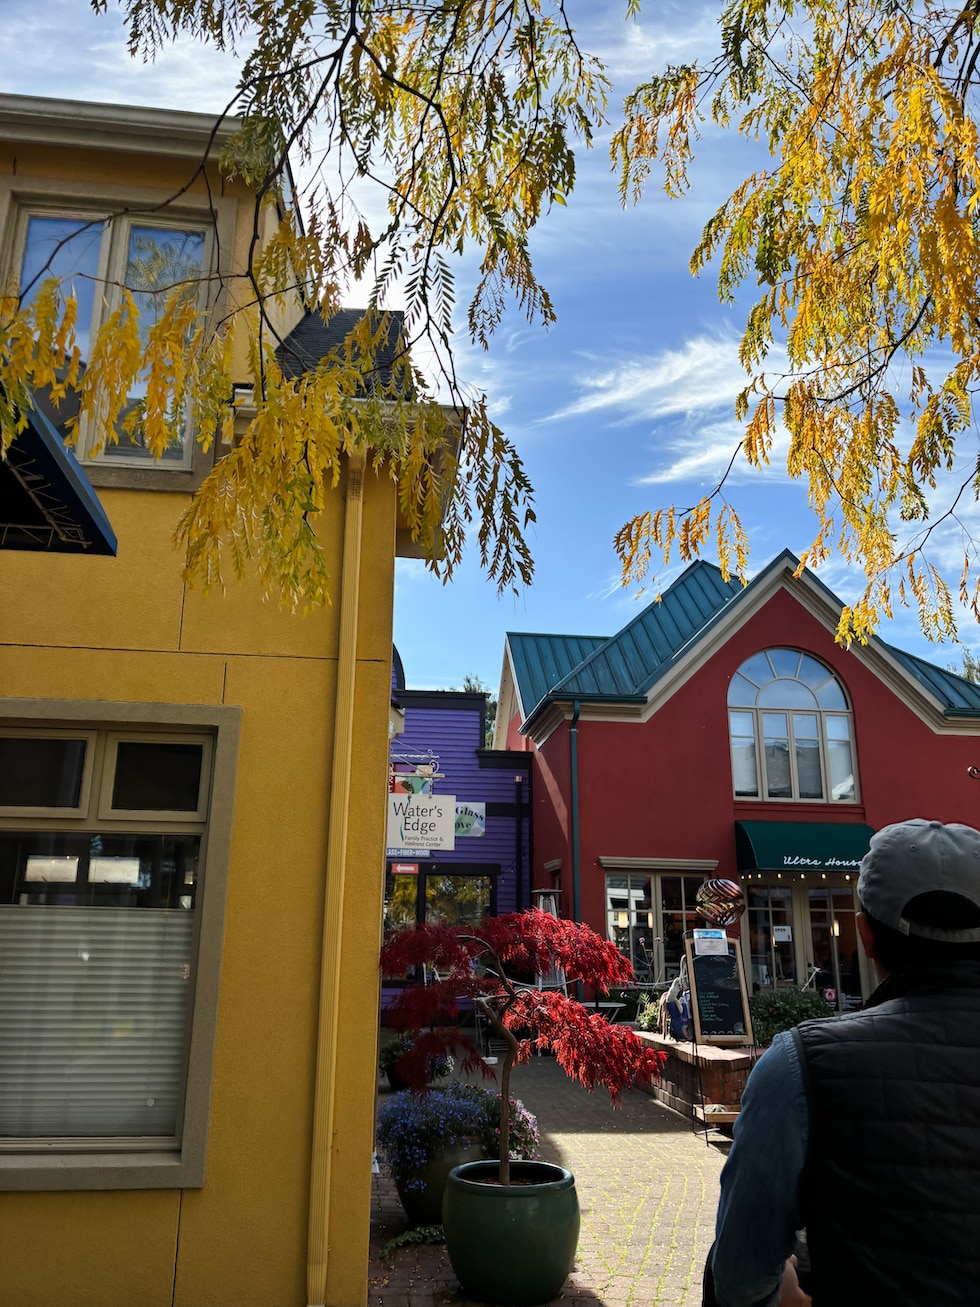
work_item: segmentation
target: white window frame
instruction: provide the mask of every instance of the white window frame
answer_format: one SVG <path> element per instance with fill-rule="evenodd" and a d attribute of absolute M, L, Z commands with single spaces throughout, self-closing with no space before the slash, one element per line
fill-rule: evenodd
<path fill-rule="evenodd" d="M 0 1191 L 99 1189 L 195 1188 L 203 1186 L 213 1069 L 224 910 L 232 833 L 234 794 L 241 711 L 236 707 L 14 699 L 0 699 L 0 726 L 18 734 L 31 729 L 42 735 L 104 732 L 111 738 L 209 739 L 213 745 L 208 811 L 202 835 L 193 937 L 193 990 L 189 1000 L 183 1098 L 178 1108 L 178 1133 L 173 1140 L 88 1138 L 4 1140 L 0 1153 Z M 0 830 L 22 830 L 27 820 L 48 830 L 75 834 L 91 829 L 126 831 L 163 825 L 178 833 L 181 827 L 201 832 L 201 823 L 185 818 L 169 824 L 155 812 L 138 822 L 130 814 L 114 812 L 111 822 L 96 816 L 100 796 L 92 792 L 89 815 L 47 816 L 5 811 L 0 817 Z"/>
<path fill-rule="evenodd" d="M 661 887 L 664 878 L 696 877 L 702 879 L 710 878 L 717 870 L 718 860 L 600 856 L 598 860 L 604 871 L 604 901 L 607 925 L 606 934 L 611 942 L 617 943 L 616 928 L 629 930 L 631 941 L 634 930 L 651 935 L 652 976 L 649 982 L 639 981 L 641 987 L 664 989 L 672 977 L 666 977 L 666 961 L 663 943 L 663 897 Z M 610 903 L 609 877 L 615 875 L 651 879 L 651 904 L 649 911 L 653 917 L 653 923 L 637 921 L 632 907 L 632 900 L 625 910 L 630 918 L 626 927 L 618 927 Z"/>
<path fill-rule="evenodd" d="M 121 304 L 131 233 L 134 226 L 171 230 L 178 230 L 204 235 L 201 278 L 197 293 L 198 309 L 207 310 L 207 291 L 214 249 L 213 227 L 208 223 L 182 217 L 167 210 L 160 214 L 124 214 L 115 216 L 105 210 L 58 206 L 26 205 L 19 210 L 15 257 L 18 274 L 25 251 L 30 220 L 36 216 L 103 223 L 91 320 L 89 324 L 90 340 L 93 345 L 104 322 Z M 190 413 L 185 417 L 181 456 L 164 462 L 146 454 L 121 454 L 118 446 L 107 440 L 101 449 L 96 451 L 97 436 L 90 422 L 80 424 L 75 454 L 83 461 L 97 461 L 108 466 L 163 468 L 167 470 L 190 470 L 194 436 Z"/>
<path fill-rule="evenodd" d="M 114 232 L 118 223 L 202 229 L 208 233 L 203 263 L 201 308 L 215 321 L 225 309 L 224 283 L 229 252 L 234 248 L 238 201 L 221 196 L 187 193 L 171 205 L 158 189 L 19 176 L 0 177 L 0 276 L 19 277 L 28 217 L 33 213 L 90 218 L 112 219 L 100 267 L 100 277 L 111 274 L 113 252 L 127 247 Z M 198 486 L 214 462 L 215 449 L 203 450 L 188 419 L 183 463 L 113 454 L 113 446 L 92 457 L 85 452 L 92 443 L 89 431 L 80 431 L 76 453 L 93 485 L 185 492 Z M 110 286 L 109 307 L 93 312 L 95 326 L 118 303 L 118 292 Z"/>
<path fill-rule="evenodd" d="M 838 687 L 847 705 L 845 709 L 824 709 L 817 704 L 804 706 L 752 705 L 728 702 L 726 707 L 733 795 L 736 801 L 745 803 L 846 805 L 860 803 L 860 794 L 853 711 L 847 693 L 836 672 L 820 659 L 808 651 L 773 645 L 757 652 L 764 655 L 772 649 L 786 648 L 803 655 L 825 668 Z M 815 716 L 817 720 L 822 797 L 801 797 L 792 718 L 797 715 Z M 787 719 L 788 759 L 792 794 L 786 796 L 769 795 L 764 743 L 765 733 L 763 718 L 767 714 L 784 714 Z M 735 790 L 735 762 L 731 718 L 732 713 L 745 714 L 752 718 L 754 741 L 754 762 L 758 793 L 752 796 Z M 854 793 L 844 798 L 835 799 L 832 794 L 829 738 L 826 723 L 836 717 L 848 723 L 848 742 L 850 747 Z M 744 660 L 737 671 L 749 660 Z M 739 738 L 748 738 L 747 733 Z"/>

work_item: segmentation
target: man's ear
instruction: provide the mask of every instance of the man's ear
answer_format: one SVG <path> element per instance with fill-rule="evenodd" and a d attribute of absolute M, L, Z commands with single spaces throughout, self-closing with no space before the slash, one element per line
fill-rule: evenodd
<path fill-rule="evenodd" d="M 872 961 L 877 962 L 874 944 L 874 936 L 866 914 L 861 910 L 856 915 L 856 922 L 865 955 Z"/>

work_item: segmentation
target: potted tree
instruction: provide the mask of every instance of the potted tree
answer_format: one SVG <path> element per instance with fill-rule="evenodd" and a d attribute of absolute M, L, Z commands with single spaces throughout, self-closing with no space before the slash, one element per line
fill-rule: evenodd
<path fill-rule="evenodd" d="M 563 1167 L 540 1161 L 512 1160 L 510 1140 L 510 1077 L 513 1064 L 527 1060 L 535 1049 L 551 1051 L 563 1069 L 589 1089 L 605 1087 L 615 1106 L 623 1089 L 658 1079 L 664 1055 L 643 1045 L 630 1027 L 614 1025 L 603 1015 L 561 992 L 522 982 L 518 977 L 564 973 L 567 979 L 601 992 L 633 982 L 632 964 L 612 945 L 589 928 L 535 909 L 459 926 L 427 924 L 390 931 L 382 946 L 382 970 L 387 978 L 401 978 L 414 968 L 428 967 L 441 977 L 430 984 L 405 986 L 385 1011 L 389 1025 L 413 1033 L 413 1046 L 398 1067 L 411 1086 L 424 1091 L 429 1057 L 453 1054 L 464 1071 L 481 1071 L 492 1076 L 472 1038 L 459 1026 L 460 1001 L 469 998 L 483 1014 L 505 1048 L 500 1077 L 500 1138 L 497 1159 L 466 1163 L 450 1171 L 442 1207 L 449 1259 L 466 1295 L 480 1301 L 515 1305 L 541 1303 L 557 1296 L 570 1270 L 578 1239 L 579 1211 L 573 1176 Z"/>

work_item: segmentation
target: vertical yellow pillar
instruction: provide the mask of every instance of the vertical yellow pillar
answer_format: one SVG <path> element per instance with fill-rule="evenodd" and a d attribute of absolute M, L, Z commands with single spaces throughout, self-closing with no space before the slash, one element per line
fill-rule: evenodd
<path fill-rule="evenodd" d="M 362 539 L 365 453 L 357 450 L 350 457 L 347 474 L 339 650 L 331 784 L 317 1040 L 307 1262 L 307 1300 L 310 1307 L 325 1307 L 330 1216 L 331 1163 L 336 1085 L 338 1019 L 343 911 L 346 867 L 356 669 L 356 655 Z"/>

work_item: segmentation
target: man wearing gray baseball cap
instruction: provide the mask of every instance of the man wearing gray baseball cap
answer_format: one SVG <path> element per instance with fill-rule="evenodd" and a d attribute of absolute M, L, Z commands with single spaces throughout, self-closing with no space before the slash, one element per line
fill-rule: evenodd
<path fill-rule="evenodd" d="M 969 826 L 914 819 L 886 827 L 873 836 L 860 868 L 858 927 L 863 946 L 882 979 L 860 1012 L 803 1024 L 778 1036 L 750 1075 L 722 1180 L 716 1234 L 706 1273 L 705 1302 L 724 1307 L 885 1307 L 973 1307 L 980 1302 L 980 832 Z M 802 1288 L 792 1254 L 797 1232 L 805 1229 L 811 1267 Z"/>

